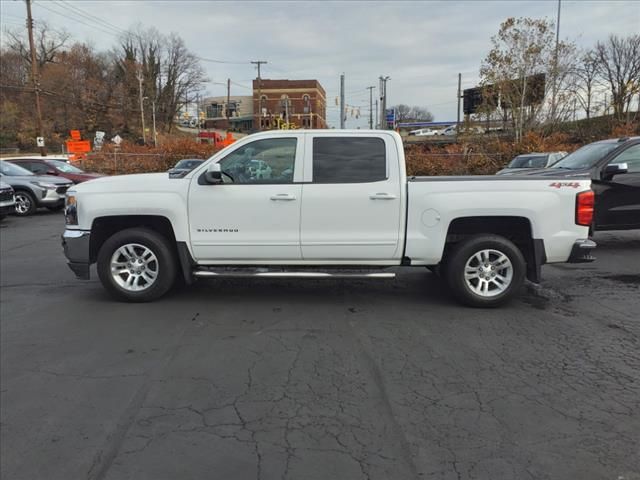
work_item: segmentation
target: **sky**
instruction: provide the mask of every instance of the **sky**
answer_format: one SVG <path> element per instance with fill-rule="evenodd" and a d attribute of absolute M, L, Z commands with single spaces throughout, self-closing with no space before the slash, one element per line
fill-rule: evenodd
<path fill-rule="evenodd" d="M 232 2 L 177 0 L 173 1 L 33 0 L 33 21 L 45 21 L 54 27 L 67 29 L 73 40 L 87 42 L 99 50 L 108 50 L 117 44 L 120 32 L 140 23 L 145 27 L 154 27 L 163 33 L 176 32 L 184 39 L 189 49 L 199 57 L 224 62 L 202 61 L 209 80 L 204 89 L 206 96 L 226 95 L 226 79 L 233 80 L 232 95 L 251 95 L 251 80 L 258 75 L 251 60 L 268 61 L 261 68 L 262 79 L 318 79 L 327 93 L 327 115 L 330 126 L 339 125 L 339 114 L 334 99 L 339 95 L 340 73 L 345 75 L 346 103 L 354 108 L 348 110 L 347 128 L 367 127 L 370 96 L 366 86 L 378 87 L 380 75 L 391 77 L 387 84 L 387 105 L 402 103 L 426 107 L 434 114 L 436 122 L 456 120 L 456 96 L 458 72 L 462 75 L 462 89 L 477 86 L 480 63 L 490 49 L 490 37 L 496 34 L 502 21 L 511 16 L 556 19 L 558 0 L 516 1 L 455 1 L 377 2 L 299 1 L 295 2 L 241 1 Z M 579 47 L 588 48 L 612 33 L 624 36 L 640 32 L 640 0 L 561 0 L 560 38 L 574 40 Z M 0 0 L 0 23 L 3 28 L 24 28 L 25 4 L 20 0 Z M 360 111 L 360 119 L 350 115 L 357 107 Z"/>

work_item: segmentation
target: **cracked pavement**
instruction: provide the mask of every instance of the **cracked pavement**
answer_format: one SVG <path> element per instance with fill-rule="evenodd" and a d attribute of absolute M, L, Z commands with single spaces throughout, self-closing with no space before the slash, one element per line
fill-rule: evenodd
<path fill-rule="evenodd" d="M 64 223 L 60 214 L 44 213 L 28 218 L 8 218 L 0 229 L 1 437 L 1 472 L 6 479 L 259 479 L 640 479 L 640 232 L 597 233 L 596 264 L 544 266 L 542 286 L 530 286 L 517 301 L 499 310 L 478 310 L 456 306 L 435 276 L 424 269 L 401 269 L 396 280 L 206 280 L 150 305 L 112 302 L 96 280 L 78 282 L 66 266 L 59 240 Z"/>

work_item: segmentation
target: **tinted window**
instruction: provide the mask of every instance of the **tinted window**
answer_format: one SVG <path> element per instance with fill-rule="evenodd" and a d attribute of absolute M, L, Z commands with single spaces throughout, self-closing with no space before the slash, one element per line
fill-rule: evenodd
<path fill-rule="evenodd" d="M 28 162 L 27 164 L 23 165 L 23 166 L 31 171 L 36 174 L 46 174 L 50 169 L 47 165 L 39 162 Z"/>
<path fill-rule="evenodd" d="M 385 144 L 381 138 L 342 137 L 318 137 L 313 140 L 313 183 L 359 183 L 381 181 L 387 179 Z"/>
<path fill-rule="evenodd" d="M 271 139 L 257 140 L 241 147 L 228 155 L 219 162 L 222 170 L 224 183 L 248 184 L 275 184 L 292 183 L 293 179 L 297 140 L 293 138 L 273 138 Z"/>
<path fill-rule="evenodd" d="M 626 163 L 628 167 L 628 172 L 633 173 L 640 172 L 640 144 L 630 147 L 615 157 L 609 164 L 617 164 Z"/>

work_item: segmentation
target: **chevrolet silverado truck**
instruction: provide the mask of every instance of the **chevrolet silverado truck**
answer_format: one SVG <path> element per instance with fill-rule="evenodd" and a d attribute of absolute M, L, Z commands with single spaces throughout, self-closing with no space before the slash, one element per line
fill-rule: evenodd
<path fill-rule="evenodd" d="M 518 293 L 526 278 L 538 283 L 543 263 L 592 261 L 591 251 L 596 244 L 588 238 L 594 207 L 590 180 L 501 176 L 407 177 L 402 139 L 391 131 L 302 130 L 261 132 L 244 138 L 219 152 L 180 179 L 161 173 L 105 177 L 72 187 L 67 193 L 63 247 L 71 269 L 81 280 L 90 278 L 90 265 L 96 263 L 101 284 L 118 299 L 137 302 L 155 300 L 167 293 L 177 280 L 190 285 L 197 278 L 236 276 L 323 278 L 328 277 L 389 278 L 395 276 L 394 266 L 428 267 L 444 278 L 457 299 L 470 306 L 489 307 L 500 305 Z M 269 176 L 257 176 L 256 160 L 269 166 Z"/>

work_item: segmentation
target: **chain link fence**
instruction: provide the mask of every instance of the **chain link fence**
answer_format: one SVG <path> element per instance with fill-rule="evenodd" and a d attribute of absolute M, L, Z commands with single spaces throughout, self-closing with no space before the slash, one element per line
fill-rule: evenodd
<path fill-rule="evenodd" d="M 453 175 L 492 175 L 502 168 L 509 159 L 502 154 L 472 153 L 442 153 L 414 152 L 410 151 L 405 153 L 407 166 L 407 175 L 430 176 Z"/>
<path fill-rule="evenodd" d="M 130 153 L 108 152 L 95 152 L 86 154 L 85 158 L 81 159 L 74 163 L 80 168 L 85 171 L 102 173 L 108 175 L 113 175 L 135 173 L 141 173 L 164 172 L 171 168 L 179 161 L 183 159 L 193 159 L 198 158 L 203 159 L 205 158 L 192 155 L 183 155 L 156 153 Z"/>

